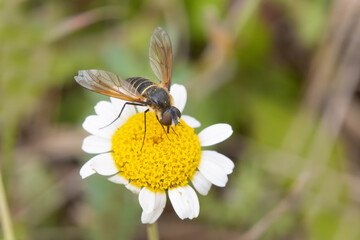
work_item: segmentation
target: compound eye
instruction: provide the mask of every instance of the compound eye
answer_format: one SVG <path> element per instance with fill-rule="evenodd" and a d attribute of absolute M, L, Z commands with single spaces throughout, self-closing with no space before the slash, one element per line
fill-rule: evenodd
<path fill-rule="evenodd" d="M 175 107 L 173 107 L 173 108 L 175 112 L 179 119 L 180 117 L 181 119 L 181 112 L 179 111 L 180 110 Z"/>
<path fill-rule="evenodd" d="M 164 112 L 160 121 L 163 125 L 170 126 L 172 123 L 172 119 L 171 115 L 169 111 L 165 112 Z"/>

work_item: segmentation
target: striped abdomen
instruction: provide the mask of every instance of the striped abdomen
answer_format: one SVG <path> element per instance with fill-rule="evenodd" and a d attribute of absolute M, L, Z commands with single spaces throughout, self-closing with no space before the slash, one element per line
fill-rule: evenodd
<path fill-rule="evenodd" d="M 149 90 L 152 86 L 156 86 L 153 82 L 147 79 L 139 77 L 132 77 L 134 78 L 129 78 L 125 80 L 139 93 L 144 96 L 147 90 Z"/>

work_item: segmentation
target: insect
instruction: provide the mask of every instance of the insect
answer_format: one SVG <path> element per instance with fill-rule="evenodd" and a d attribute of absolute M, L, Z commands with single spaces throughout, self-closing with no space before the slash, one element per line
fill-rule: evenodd
<path fill-rule="evenodd" d="M 105 95 L 121 99 L 127 101 L 123 106 L 117 118 L 112 123 L 120 117 L 126 105 L 135 105 L 149 107 L 144 113 L 145 132 L 144 132 L 143 145 L 145 140 L 146 130 L 146 113 L 149 111 L 154 112 L 165 132 L 164 126 L 167 127 L 168 134 L 170 126 L 177 126 L 180 122 L 181 112 L 174 105 L 174 101 L 170 93 L 172 69 L 172 47 L 170 39 L 167 33 L 161 27 L 157 27 L 154 31 L 151 37 L 149 51 L 150 66 L 155 74 L 159 81 L 155 82 L 141 77 L 133 77 L 124 79 L 113 73 L 101 70 L 80 70 L 75 78 L 76 82 L 82 86 L 92 91 Z"/>

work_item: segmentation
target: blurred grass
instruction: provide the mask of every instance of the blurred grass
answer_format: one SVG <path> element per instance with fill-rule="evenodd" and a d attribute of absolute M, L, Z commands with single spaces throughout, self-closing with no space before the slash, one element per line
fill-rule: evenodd
<path fill-rule="evenodd" d="M 7 195 L 18 239 L 142 239 L 145 235 L 140 223 L 140 208 L 136 196 L 125 189 L 96 176 L 83 181 L 77 176 L 81 165 L 91 156 L 80 153 L 81 140 L 86 134 L 81 129 L 81 123 L 87 115 L 93 114 L 93 107 L 96 102 L 107 97 L 89 92 L 75 84 L 73 77 L 81 69 L 104 69 L 125 77 L 142 76 L 154 79 L 147 58 L 150 35 L 156 26 L 162 26 L 170 33 L 174 48 L 173 82 L 183 84 L 188 87 L 189 96 L 185 113 L 194 116 L 202 122 L 201 129 L 218 122 L 229 122 L 235 131 L 232 139 L 219 145 L 218 150 L 232 158 L 235 163 L 235 169 L 225 189 L 213 188 L 208 196 L 199 196 L 201 207 L 200 218 L 192 221 L 204 225 L 207 230 L 225 230 L 237 239 L 360 239 L 358 175 L 359 169 L 357 149 L 360 137 L 356 134 L 347 132 L 348 127 L 346 118 L 340 136 L 332 134 L 331 122 L 340 114 L 327 115 L 331 127 L 322 132 L 321 118 L 332 100 L 336 98 L 335 75 L 350 64 L 344 53 L 356 39 L 358 4 L 350 0 L 345 0 L 340 8 L 338 1 L 319 0 L 297 1 L 278 0 L 266 1 L 95 1 L 30 1 L 5 1 L 0 4 L 0 102 L 1 168 L 6 185 Z M 195 235 L 175 216 L 169 204 L 160 221 L 160 235 L 169 236 L 161 226 L 169 220 L 185 233 L 171 238 L 201 239 L 205 235 Z M 327 57 L 316 59 L 317 55 L 327 51 L 332 54 L 338 32 L 333 30 L 347 24 L 351 27 L 344 31 L 333 66 L 327 64 Z M 329 78 L 318 79 L 311 74 L 323 68 L 332 68 L 334 72 Z M 358 92 L 346 94 L 357 107 Z M 316 96 L 316 106 L 305 105 L 310 96 Z M 336 86 L 346 85 L 349 75 L 343 74 L 343 81 Z M 357 57 L 352 57 L 350 62 L 359 63 Z M 325 96 L 310 94 L 318 91 Z"/>

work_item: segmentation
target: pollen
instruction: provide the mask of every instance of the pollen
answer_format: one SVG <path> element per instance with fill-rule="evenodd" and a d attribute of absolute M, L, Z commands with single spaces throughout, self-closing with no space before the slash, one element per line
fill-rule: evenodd
<path fill-rule="evenodd" d="M 128 119 L 115 133 L 112 138 L 112 155 L 114 159 L 120 175 L 129 180 L 130 184 L 140 188 L 145 187 L 154 192 L 161 192 L 181 186 L 188 186 L 188 181 L 195 174 L 200 162 L 201 149 L 198 137 L 194 132 L 194 129 L 190 127 L 181 119 L 179 125 L 170 127 L 169 132 L 167 132 L 167 127 L 160 124 L 153 112 L 146 113 L 146 131 L 144 145 L 143 143 L 145 128 L 144 113 L 138 113 Z"/>

